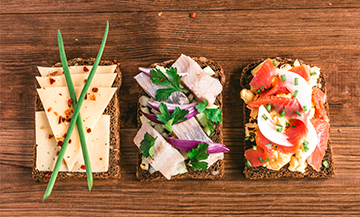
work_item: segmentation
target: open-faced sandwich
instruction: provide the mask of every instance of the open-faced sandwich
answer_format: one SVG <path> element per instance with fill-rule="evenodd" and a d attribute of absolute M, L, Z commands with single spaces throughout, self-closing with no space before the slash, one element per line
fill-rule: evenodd
<path fill-rule="evenodd" d="M 325 81 L 319 67 L 306 65 L 303 61 L 279 58 L 260 60 L 250 64 L 243 69 L 240 81 L 242 88 L 240 95 L 246 104 L 244 109 L 245 131 L 245 166 L 244 173 L 247 178 L 254 179 L 289 177 L 300 177 L 323 178 L 331 177 L 334 173 L 334 167 L 331 144 L 329 136 L 330 129 Z"/>
<path fill-rule="evenodd" d="M 139 130 L 134 139 L 134 143 L 139 149 L 138 162 L 136 175 L 139 180 L 146 181 L 189 178 L 198 179 L 216 179 L 222 177 L 224 172 L 224 152 L 230 151 L 223 145 L 222 122 L 222 91 L 225 80 L 225 76 L 222 67 L 215 62 L 202 57 L 198 58 L 192 58 L 182 54 L 176 61 L 172 60 L 151 65 L 150 68 L 139 68 L 141 72 L 134 77 L 143 90 L 140 92 L 138 107 L 138 124 Z"/>
<path fill-rule="evenodd" d="M 121 73 L 116 61 L 100 61 L 99 65 L 85 97 L 80 113 L 82 118 L 92 171 L 95 178 L 120 178 L 120 153 L 119 122 L 119 107 L 117 91 L 121 84 Z M 41 76 L 36 77 L 38 83 L 35 104 L 35 131 L 36 143 L 34 151 L 33 178 L 37 181 L 49 181 L 53 169 L 58 156 L 70 122 L 74 111 L 70 97 L 65 77 L 60 62 L 53 67 L 38 67 Z M 58 179 L 79 178 L 85 177 L 85 164 L 83 158 L 79 136 L 76 127 L 74 131 L 71 135 L 60 169 Z M 79 96 L 90 72 L 95 59 L 85 59 L 77 58 L 68 61 L 71 76 L 77 97 Z"/>

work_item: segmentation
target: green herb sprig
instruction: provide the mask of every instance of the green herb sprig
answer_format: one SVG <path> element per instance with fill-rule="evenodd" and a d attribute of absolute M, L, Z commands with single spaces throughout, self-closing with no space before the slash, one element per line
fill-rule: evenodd
<path fill-rule="evenodd" d="M 50 179 L 46 190 L 43 199 L 44 200 L 50 195 L 56 180 L 59 170 L 61 163 L 62 163 L 69 140 L 76 123 L 76 121 L 80 113 L 80 109 L 83 102 L 88 89 L 93 78 L 96 70 L 101 58 L 105 45 L 108 33 L 109 25 L 108 21 L 106 27 L 105 31 L 101 45 L 97 56 L 93 66 L 85 84 L 81 93 L 79 99 L 78 103 L 74 111 L 65 139 L 64 139 L 62 147 L 60 151 Z"/>
<path fill-rule="evenodd" d="M 153 157 L 154 148 L 155 142 L 158 137 L 152 137 L 147 131 L 144 136 L 144 138 L 140 143 L 140 153 L 145 157 L 149 157 L 154 160 Z"/>
<path fill-rule="evenodd" d="M 212 123 L 220 123 L 223 121 L 222 116 L 222 110 L 217 108 L 206 108 L 208 104 L 208 102 L 209 101 L 205 100 L 202 102 L 198 103 L 195 107 L 199 113 L 200 113 L 204 112 L 206 116 L 206 123 L 209 128 L 209 129 L 211 133 L 210 135 L 211 137 L 214 129 L 214 124 Z"/>
<path fill-rule="evenodd" d="M 197 148 L 192 149 L 188 154 L 190 160 L 189 164 L 194 168 L 199 170 L 203 170 L 207 169 L 208 163 L 201 160 L 204 160 L 208 158 L 209 154 L 206 153 L 209 145 L 206 143 L 200 143 Z"/>
<path fill-rule="evenodd" d="M 57 34 L 58 38 L 58 43 L 59 47 L 60 57 L 66 80 L 66 81 L 72 102 L 72 103 L 74 110 L 77 106 L 77 100 L 75 91 L 74 87 L 70 73 L 64 48 L 63 40 L 59 29 Z M 79 138 L 80 138 L 81 146 L 82 151 L 85 165 L 87 179 L 88 187 L 89 191 L 91 191 L 93 184 L 93 178 L 92 174 L 90 161 L 84 133 L 84 129 L 83 127 L 81 115 L 79 113 L 79 116 L 76 121 L 76 124 L 78 128 Z"/>
<path fill-rule="evenodd" d="M 177 91 L 184 92 L 186 92 L 180 88 L 181 75 L 180 77 L 177 73 L 177 69 L 173 67 L 170 67 L 170 68 L 166 70 L 166 74 L 170 77 L 169 78 L 159 69 L 153 69 L 150 71 L 151 81 L 155 84 L 166 86 L 170 87 L 168 88 L 163 89 L 159 89 L 156 91 L 156 95 L 155 97 L 157 101 L 160 101 L 167 100 L 172 93 Z"/>
<path fill-rule="evenodd" d="M 183 110 L 178 107 L 176 107 L 174 111 L 170 116 L 170 114 L 167 107 L 165 103 L 160 103 L 159 108 L 160 113 L 157 113 L 157 118 L 160 122 L 164 123 L 164 128 L 168 130 L 170 132 L 172 132 L 172 125 L 177 124 L 178 122 L 187 120 L 186 115 L 189 114 L 189 111 L 185 109 Z"/>

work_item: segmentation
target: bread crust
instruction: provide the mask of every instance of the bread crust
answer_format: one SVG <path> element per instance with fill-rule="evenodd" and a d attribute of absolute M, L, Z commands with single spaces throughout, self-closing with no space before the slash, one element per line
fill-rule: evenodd
<path fill-rule="evenodd" d="M 310 166 L 307 167 L 304 173 L 298 172 L 293 172 L 287 169 L 289 165 L 289 163 L 284 166 L 279 170 L 272 170 L 265 167 L 245 167 L 243 172 L 246 178 L 251 179 L 261 179 L 288 178 L 301 178 L 305 177 L 312 178 L 328 178 L 332 177 L 335 173 L 335 168 L 332 151 L 332 143 L 329 137 L 327 148 L 323 160 L 326 160 L 329 164 L 328 169 L 322 166 L 319 172 L 315 170 Z M 266 59 L 260 59 L 260 60 L 250 63 L 243 68 L 240 78 L 240 84 L 242 88 L 251 89 L 249 84 L 253 77 L 250 71 Z M 318 87 L 327 95 L 326 83 L 323 74 L 320 74 L 318 81 Z M 286 58 L 277 57 L 270 59 L 275 59 L 280 65 L 287 64 L 293 65 L 295 60 L 290 59 Z M 244 102 L 243 106 L 244 116 L 244 128 L 245 124 L 250 117 L 250 110 L 246 108 L 246 104 Z M 244 151 L 251 148 L 255 144 L 250 141 L 245 141 Z M 329 117 L 329 108 L 328 101 L 326 101 L 325 106 L 326 112 Z M 302 64 L 304 64 L 304 61 L 298 60 Z M 247 161 L 244 157 L 244 163 Z M 330 134 L 330 126 L 329 128 L 329 136 Z"/>
<path fill-rule="evenodd" d="M 110 115 L 110 136 L 109 167 L 107 172 L 103 172 L 93 173 L 93 178 L 96 179 L 118 179 L 121 177 L 120 170 L 120 138 L 119 134 L 120 122 L 120 112 L 118 94 L 119 89 L 122 83 L 122 74 L 118 64 L 115 70 L 115 72 L 117 75 L 113 84 L 112 87 L 117 87 L 118 89 L 115 93 L 110 102 L 108 106 L 104 110 L 103 114 Z M 37 144 L 35 139 L 34 151 L 33 164 L 32 176 L 35 181 L 44 182 L 49 182 L 52 172 L 50 171 L 40 171 L 36 169 L 36 148 Z M 59 172 L 57 179 L 60 180 L 67 180 L 85 178 L 87 174 L 84 172 Z M 85 59 L 81 58 L 75 58 L 68 61 L 68 66 L 83 65 L 93 65 L 96 58 L 89 58 Z M 43 111 L 44 109 L 42 103 L 38 94 L 37 94 L 35 98 L 35 111 Z M 101 60 L 98 65 L 112 65 L 116 63 L 116 61 Z M 61 67 L 61 63 L 56 63 L 53 67 Z M 37 83 L 36 88 L 40 87 Z"/>
<path fill-rule="evenodd" d="M 221 178 L 224 174 L 224 160 L 218 160 L 209 168 L 205 170 L 197 170 L 186 164 L 188 172 L 183 174 L 179 174 L 171 177 L 171 180 L 186 179 L 186 178 L 193 179 L 210 179 L 212 180 Z M 208 59 L 204 57 L 195 57 L 191 59 L 196 61 L 200 66 L 202 68 L 209 66 L 214 70 L 215 74 L 213 77 L 219 80 L 222 85 L 226 84 L 225 83 L 225 77 L 223 69 L 217 62 Z M 140 165 L 142 161 L 142 155 L 138 151 L 138 162 L 136 168 L 136 177 L 141 181 L 161 181 L 168 180 L 158 171 L 151 174 L 146 170 L 141 169 Z M 223 122 L 214 124 L 215 128 L 213 134 L 211 138 L 212 141 L 223 144 Z M 154 63 L 149 67 L 153 68 L 157 65 L 166 67 L 167 68 L 171 66 L 176 60 L 169 60 L 161 63 Z M 140 119 L 141 114 L 140 110 L 141 106 L 138 100 L 138 107 L 137 118 L 138 128 L 142 127 Z M 223 106 L 222 99 L 222 93 L 215 99 L 215 104 L 219 106 L 221 110 Z M 143 89 L 139 85 L 140 91 L 139 98 L 144 95 L 148 96 Z"/>

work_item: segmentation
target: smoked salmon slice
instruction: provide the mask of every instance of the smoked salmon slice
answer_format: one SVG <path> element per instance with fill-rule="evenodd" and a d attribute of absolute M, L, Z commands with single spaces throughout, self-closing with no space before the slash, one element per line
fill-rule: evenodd
<path fill-rule="evenodd" d="M 316 171 L 320 171 L 320 168 L 322 164 L 322 160 L 325 154 L 329 137 L 329 125 L 327 121 L 323 119 L 317 118 L 313 118 L 311 121 L 317 133 L 318 139 L 318 143 L 315 149 L 312 154 L 308 157 L 307 161 L 309 165 L 313 167 Z"/>
<path fill-rule="evenodd" d="M 329 117 L 328 119 L 327 113 L 325 108 L 326 96 L 319 88 L 315 87 L 313 90 L 312 100 L 315 104 L 315 117 L 317 117 L 321 119 L 323 119 L 328 122 L 329 122 Z"/>
<path fill-rule="evenodd" d="M 269 90 L 261 92 L 260 97 L 263 97 L 273 95 L 284 93 L 285 94 L 290 93 L 284 85 L 281 79 L 281 78 L 275 76 L 272 87 Z"/>
<path fill-rule="evenodd" d="M 265 159 L 269 157 L 268 156 L 266 152 L 261 147 L 257 146 L 256 150 L 252 149 L 249 149 L 245 151 L 245 157 L 250 163 L 252 167 L 255 167 L 263 165 L 265 163 Z"/>
<path fill-rule="evenodd" d="M 290 118 L 296 118 L 300 117 L 297 113 L 298 111 L 301 115 L 303 113 L 303 109 L 297 99 L 288 98 L 284 97 L 268 96 L 264 96 L 266 97 L 261 97 L 258 99 L 248 104 L 247 107 L 248 108 L 252 110 L 254 109 L 258 109 L 262 104 L 266 107 L 267 104 L 270 104 L 274 110 L 280 114 L 282 111 L 286 111 L 285 112 L 284 116 Z"/>
<path fill-rule="evenodd" d="M 265 88 L 266 89 L 271 87 L 271 82 L 275 75 L 276 66 L 276 62 L 272 61 L 274 60 L 267 59 L 269 60 L 266 60 L 253 78 L 250 83 L 251 86 L 257 89 Z M 275 66 L 274 64 L 275 62 Z"/>
<path fill-rule="evenodd" d="M 305 65 L 301 65 L 301 66 L 294 67 L 289 70 L 290 71 L 298 74 L 303 77 L 306 81 L 309 81 L 310 79 L 310 74 L 309 70 Z"/>

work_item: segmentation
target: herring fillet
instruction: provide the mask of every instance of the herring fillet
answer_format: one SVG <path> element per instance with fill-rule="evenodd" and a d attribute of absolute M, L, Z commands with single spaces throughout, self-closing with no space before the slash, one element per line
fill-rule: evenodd
<path fill-rule="evenodd" d="M 185 159 L 177 149 L 176 149 L 164 139 L 160 133 L 159 133 L 146 122 L 144 122 L 134 138 L 133 142 L 139 147 L 141 142 L 144 138 L 145 132 L 149 133 L 153 138 L 158 137 L 155 142 L 154 148 L 154 152 L 153 156 L 154 160 L 149 157 L 148 156 L 147 160 L 155 170 L 160 171 L 166 178 L 170 180 L 173 175 L 175 174 L 182 163 Z"/>
<path fill-rule="evenodd" d="M 172 128 L 173 132 L 179 139 L 184 140 L 196 140 L 206 142 L 212 142 L 212 141 L 205 133 L 195 118 L 193 117 L 183 122 L 173 125 Z M 209 154 L 209 157 L 205 160 L 204 161 L 208 163 L 208 168 L 218 160 L 223 159 L 224 155 L 224 153 L 217 153 L 215 154 Z"/>
<path fill-rule="evenodd" d="M 202 68 L 190 57 L 183 54 L 176 60 L 172 66 L 177 68 L 177 73 L 186 73 L 187 75 L 182 77 L 181 82 L 195 95 L 197 99 L 202 100 L 200 101 L 208 100 L 209 105 L 213 104 L 217 96 L 221 93 L 223 88 L 219 80 L 210 76 L 204 72 Z"/>

